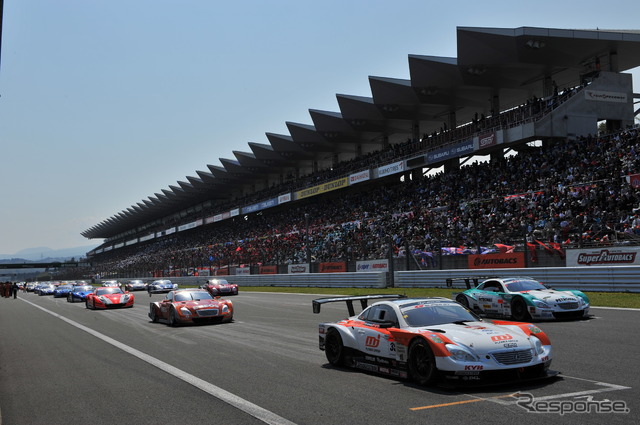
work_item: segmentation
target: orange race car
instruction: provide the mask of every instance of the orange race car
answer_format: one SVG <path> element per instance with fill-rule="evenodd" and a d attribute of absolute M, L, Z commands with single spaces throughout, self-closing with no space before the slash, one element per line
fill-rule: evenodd
<path fill-rule="evenodd" d="M 86 308 L 91 309 L 103 309 L 126 308 L 134 307 L 134 295 L 123 291 L 118 287 L 98 287 L 86 296 L 85 301 Z"/>
<path fill-rule="evenodd" d="M 157 322 L 161 321 L 173 326 L 190 323 L 214 323 L 229 322 L 233 320 L 233 306 L 231 301 L 218 297 L 214 297 L 207 291 L 203 289 L 183 289 L 168 292 L 162 301 L 150 303 L 150 307 L 149 316 L 153 322 Z"/>

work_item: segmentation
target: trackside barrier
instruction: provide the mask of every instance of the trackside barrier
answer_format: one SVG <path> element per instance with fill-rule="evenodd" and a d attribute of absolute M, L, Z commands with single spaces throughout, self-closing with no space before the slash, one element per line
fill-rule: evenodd
<path fill-rule="evenodd" d="M 545 268 L 495 269 L 469 270 L 463 269 L 416 271 L 399 271 L 394 273 L 394 286 L 400 288 L 415 287 L 413 288 L 447 287 L 447 279 L 454 279 L 451 288 L 464 289 L 466 284 L 460 278 L 491 277 L 528 276 L 556 288 L 577 289 L 586 291 L 631 292 L 640 293 L 640 266 L 612 266 L 608 267 L 567 267 Z M 259 275 L 241 275 L 217 276 L 242 286 L 336 287 L 386 288 L 387 284 L 387 272 L 359 272 L 357 273 L 314 273 Z M 171 281 L 180 285 L 199 286 L 211 277 L 200 277 L 169 277 Z M 148 277 L 144 281 L 151 281 Z"/>
<path fill-rule="evenodd" d="M 198 286 L 205 283 L 208 279 L 219 278 L 226 279 L 228 282 L 238 284 L 240 287 L 245 286 L 266 286 L 315 287 L 350 287 L 373 288 L 385 288 L 387 284 L 386 278 L 387 274 L 383 272 L 359 272 L 357 273 L 308 273 L 286 274 L 258 275 L 244 275 L 185 277 L 172 277 L 166 278 L 181 286 Z M 148 278 L 144 278 L 145 282 L 152 281 Z M 123 282 L 130 279 L 122 279 Z"/>
<path fill-rule="evenodd" d="M 640 266 L 612 266 L 608 267 L 568 267 L 546 268 L 494 269 L 462 270 L 406 271 L 395 272 L 395 287 L 447 287 L 447 279 L 454 279 L 451 287 L 465 289 L 465 282 L 460 278 L 477 277 L 505 277 L 524 276 L 531 277 L 555 288 L 577 289 L 587 291 L 626 292 L 640 292 Z"/>

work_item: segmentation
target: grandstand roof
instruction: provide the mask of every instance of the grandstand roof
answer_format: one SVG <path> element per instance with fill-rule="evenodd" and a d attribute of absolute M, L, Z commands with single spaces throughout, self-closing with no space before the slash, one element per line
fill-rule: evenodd
<path fill-rule="evenodd" d="M 264 181 L 266 175 L 280 174 L 287 175 L 304 164 L 332 154 L 355 151 L 355 144 L 379 143 L 379 139 L 393 135 L 412 136 L 411 127 L 417 123 L 422 134 L 434 131 L 453 115 L 457 124 L 470 122 L 475 113 L 490 113 L 491 104 L 488 99 L 498 98 L 501 110 L 522 104 L 533 95 L 540 97 L 551 79 L 563 88 L 578 85 L 581 76 L 600 68 L 623 73 L 640 65 L 640 31 L 618 30 L 578 30 L 523 27 L 511 29 L 492 28 L 457 27 L 457 58 L 408 55 L 410 79 L 369 76 L 372 97 L 336 94 L 340 112 L 309 110 L 313 125 L 285 122 L 290 135 L 265 133 L 269 144 L 249 143 L 250 152 L 233 151 L 235 159 L 219 158 L 220 165 L 207 165 L 208 171 L 196 171 L 197 177 L 186 177 L 187 182 L 178 182 L 125 210 L 81 233 L 86 238 L 110 238 L 206 201 L 228 204 L 248 184 Z"/>

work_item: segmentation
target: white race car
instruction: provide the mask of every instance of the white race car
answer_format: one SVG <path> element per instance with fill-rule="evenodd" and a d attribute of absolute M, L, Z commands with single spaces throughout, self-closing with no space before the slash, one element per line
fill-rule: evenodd
<path fill-rule="evenodd" d="M 403 378 L 410 378 L 423 385 L 440 383 L 453 386 L 465 383 L 493 384 L 499 382 L 546 378 L 558 375 L 549 369 L 552 359 L 552 349 L 548 336 L 533 324 L 503 321 L 488 322 L 480 318 L 456 302 L 445 298 L 409 298 L 399 295 L 368 295 L 317 299 L 313 301 L 314 312 L 319 314 L 321 305 L 331 302 L 347 302 L 350 318 L 337 322 L 319 323 L 319 348 L 324 351 L 330 364 L 336 366 L 347 366 Z M 354 315 L 353 301 L 360 301 L 364 309 L 359 315 Z M 393 298 L 377 302 L 365 309 L 368 299 Z"/>
<path fill-rule="evenodd" d="M 495 317 L 511 317 L 518 321 L 563 319 L 587 317 L 590 305 L 588 297 L 582 292 L 577 290 L 560 290 L 550 289 L 535 279 L 524 277 L 495 277 L 483 281 L 476 287 L 455 295 L 455 300 L 477 313 Z"/>

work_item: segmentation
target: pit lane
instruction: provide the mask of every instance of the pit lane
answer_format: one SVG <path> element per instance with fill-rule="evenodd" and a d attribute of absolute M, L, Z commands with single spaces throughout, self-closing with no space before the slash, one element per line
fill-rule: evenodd
<path fill-rule="evenodd" d="M 546 323 L 538 324 L 550 335 L 555 351 L 553 368 L 562 372 L 562 378 L 546 382 L 475 389 L 422 388 L 409 382 L 353 370 L 330 367 L 317 347 L 317 322 L 336 320 L 345 316 L 344 306 L 327 306 L 319 316 L 312 313 L 310 295 L 247 293 L 234 297 L 235 321 L 230 324 L 173 328 L 150 322 L 147 316 L 148 302 L 163 296 L 137 292 L 134 309 L 107 311 L 89 311 L 81 304 L 70 304 L 61 299 L 20 293 L 26 300 L 223 390 L 284 420 L 299 424 L 369 424 L 446 422 L 538 423 L 542 420 L 561 420 L 565 423 L 632 423 L 640 407 L 638 386 L 640 345 L 635 336 L 640 312 L 593 308 L 590 320 Z M 90 423 L 150 423 L 195 420 L 233 423 L 265 423 L 259 419 L 208 393 L 21 300 L 1 299 L 0 305 L 0 401 L 3 424 L 88 423 L 89 410 L 66 408 L 75 397 L 96 405 L 98 419 Z M 631 413 L 587 414 L 571 413 L 532 414 L 517 402 L 527 393 L 537 401 L 611 400 L 624 402 Z"/>

